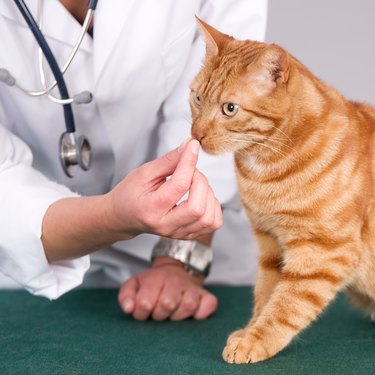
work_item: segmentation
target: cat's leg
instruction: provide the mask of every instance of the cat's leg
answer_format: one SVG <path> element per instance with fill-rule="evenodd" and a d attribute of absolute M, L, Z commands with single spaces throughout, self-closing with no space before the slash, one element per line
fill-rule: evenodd
<path fill-rule="evenodd" d="M 275 238 L 262 231 L 255 229 L 254 233 L 258 248 L 258 267 L 255 285 L 254 287 L 253 310 L 253 314 L 249 326 L 255 323 L 257 318 L 260 314 L 268 301 L 274 289 L 280 278 L 280 274 L 282 262 L 281 254 L 279 246 Z M 228 342 L 236 337 L 242 337 L 245 333 L 245 329 L 239 329 L 231 334 L 228 339 Z"/>
<path fill-rule="evenodd" d="M 310 324 L 323 310 L 350 278 L 358 262 L 359 254 L 357 250 L 347 246 L 339 247 L 342 243 L 335 244 L 332 239 L 327 248 L 317 245 L 318 241 L 312 242 L 295 240 L 284 254 L 284 264 L 280 278 L 269 300 L 254 323 L 247 326 L 240 335 L 229 338 L 222 357 L 229 363 L 245 363 L 262 361 L 273 356 L 285 347 L 299 332 Z"/>
<path fill-rule="evenodd" d="M 280 248 L 275 238 L 261 231 L 255 230 L 255 236 L 259 250 L 258 263 L 258 267 L 256 281 L 254 288 L 254 305 L 252 322 L 254 322 L 261 312 L 268 301 L 274 289 L 280 278 L 280 276 L 282 261 Z"/>

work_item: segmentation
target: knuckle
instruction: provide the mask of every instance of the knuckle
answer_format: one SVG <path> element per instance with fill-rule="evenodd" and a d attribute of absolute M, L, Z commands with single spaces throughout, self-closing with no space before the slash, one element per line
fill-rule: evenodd
<path fill-rule="evenodd" d="M 182 309 L 187 312 L 191 313 L 195 311 L 197 307 L 197 302 L 195 300 L 191 299 L 184 299 L 181 304 Z"/>
<path fill-rule="evenodd" d="M 200 221 L 201 226 L 204 228 L 209 228 L 213 226 L 214 226 L 214 218 L 213 218 L 209 216 L 203 216 L 201 220 Z"/>
<path fill-rule="evenodd" d="M 173 153 L 171 152 L 169 152 L 165 154 L 162 157 L 162 158 L 165 162 L 170 163 L 174 162 L 174 160 L 175 158 Z"/>
<path fill-rule="evenodd" d="M 190 183 L 186 181 L 180 180 L 174 180 L 174 187 L 177 193 L 182 194 L 186 193 L 189 189 L 190 187 Z"/>
<path fill-rule="evenodd" d="M 143 310 L 148 312 L 151 311 L 152 308 L 151 304 L 148 299 L 144 298 L 141 298 L 138 302 L 139 307 Z"/>
<path fill-rule="evenodd" d="M 160 300 L 160 304 L 163 309 L 167 311 L 173 311 L 175 309 L 176 305 L 170 298 L 164 298 Z"/>
<path fill-rule="evenodd" d="M 221 218 L 217 220 L 216 220 L 214 224 L 214 230 L 216 230 L 220 229 L 223 225 L 223 219 Z"/>
<path fill-rule="evenodd" d="M 199 205 L 189 205 L 188 208 L 190 215 L 197 219 L 202 218 L 205 213 L 205 208 Z"/>

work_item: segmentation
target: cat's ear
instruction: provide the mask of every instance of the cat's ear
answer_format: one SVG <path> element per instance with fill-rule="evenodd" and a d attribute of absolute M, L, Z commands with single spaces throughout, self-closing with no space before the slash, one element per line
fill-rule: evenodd
<path fill-rule="evenodd" d="M 261 63 L 266 69 L 268 73 L 271 80 L 276 84 L 286 83 L 289 78 L 289 69 L 290 71 L 289 58 L 287 52 L 280 47 L 274 44 L 267 47 L 264 51 L 261 57 Z"/>
<path fill-rule="evenodd" d="M 200 19 L 196 15 L 196 18 L 206 44 L 206 58 L 210 58 L 218 55 L 220 51 L 229 41 L 233 40 L 233 37 L 227 35 L 222 33 L 213 27 L 209 25 Z"/>
<path fill-rule="evenodd" d="M 289 78 L 290 65 L 288 53 L 281 48 L 275 45 L 268 45 L 260 51 L 258 57 L 254 62 L 247 66 L 245 75 L 243 77 L 246 83 L 252 87 L 258 95 L 266 95 L 282 84 L 288 82 Z"/>

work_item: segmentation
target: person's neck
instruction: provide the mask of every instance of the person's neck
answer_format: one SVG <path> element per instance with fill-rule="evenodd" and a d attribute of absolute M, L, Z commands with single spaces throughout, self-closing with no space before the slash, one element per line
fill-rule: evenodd
<path fill-rule="evenodd" d="M 87 8 L 89 0 L 60 0 L 60 1 L 64 6 L 80 24 L 83 24 L 87 11 Z"/>

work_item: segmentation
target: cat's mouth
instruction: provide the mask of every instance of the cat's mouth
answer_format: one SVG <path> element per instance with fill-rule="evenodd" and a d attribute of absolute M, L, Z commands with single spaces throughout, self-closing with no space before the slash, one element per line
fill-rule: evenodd
<path fill-rule="evenodd" d="M 208 137 L 207 139 L 206 135 L 202 135 L 198 137 L 195 136 L 194 138 L 198 140 L 203 150 L 204 151 L 209 154 L 217 154 L 217 152 L 215 152 L 215 148 L 212 142 L 207 141 Z"/>
<path fill-rule="evenodd" d="M 219 144 L 212 139 L 209 138 L 211 137 L 205 137 L 205 136 L 200 139 L 200 143 L 202 148 L 207 154 L 214 155 L 218 155 L 226 153 L 228 150 L 224 149 L 226 148 L 221 146 Z"/>
<path fill-rule="evenodd" d="M 217 134 L 213 134 L 196 132 L 193 129 L 192 134 L 193 138 L 194 138 L 199 141 L 204 152 L 211 155 L 218 155 L 223 154 L 229 151 L 227 147 L 226 148 L 226 144 L 225 140 L 223 140 L 221 136 Z"/>

